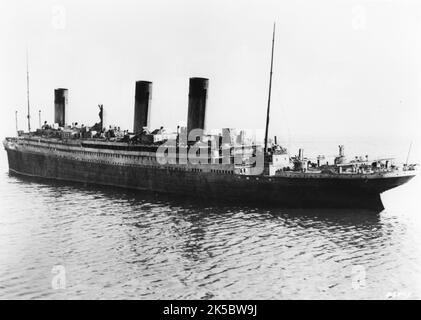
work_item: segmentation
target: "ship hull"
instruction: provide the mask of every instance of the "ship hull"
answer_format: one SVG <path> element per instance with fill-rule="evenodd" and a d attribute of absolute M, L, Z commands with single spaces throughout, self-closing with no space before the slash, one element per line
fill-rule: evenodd
<path fill-rule="evenodd" d="M 59 157 L 52 154 L 24 152 L 17 150 L 7 149 L 10 173 L 33 177 L 102 185 L 174 194 L 211 201 L 243 203 L 257 203 L 261 205 L 278 205 L 288 207 L 369 208 L 378 210 L 383 208 L 380 193 L 407 182 L 413 176 L 403 176 L 374 179 L 338 179 L 332 178 L 314 179 L 299 179 L 287 177 L 245 176 L 170 170 L 164 168 L 92 162 Z"/>

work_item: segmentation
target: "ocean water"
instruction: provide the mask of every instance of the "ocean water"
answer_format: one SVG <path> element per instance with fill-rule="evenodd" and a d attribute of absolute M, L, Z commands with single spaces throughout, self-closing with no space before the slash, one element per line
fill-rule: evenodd
<path fill-rule="evenodd" d="M 382 195 L 386 209 L 381 212 L 358 210 L 299 210 L 237 206 L 215 206 L 196 202 L 192 200 L 118 189 L 26 179 L 9 175 L 5 151 L 0 158 L 0 299 L 266 299 L 419 299 L 421 294 L 421 201 L 419 195 L 420 180 L 418 176 L 407 184 Z"/>

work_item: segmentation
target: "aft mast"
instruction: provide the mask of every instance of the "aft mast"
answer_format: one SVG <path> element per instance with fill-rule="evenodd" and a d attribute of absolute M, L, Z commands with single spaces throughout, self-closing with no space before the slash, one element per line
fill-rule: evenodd
<path fill-rule="evenodd" d="M 264 149 L 264 153 L 266 156 L 267 152 L 268 139 L 269 119 L 270 110 L 271 94 L 272 79 L 273 67 L 273 61 L 274 49 L 275 29 L 275 24 L 274 22 L 273 29 L 272 47 L 271 56 L 270 75 L 269 86 L 268 101 L 267 110 L 266 125 L 265 130 Z"/>
<path fill-rule="evenodd" d="M 28 132 L 29 134 L 31 129 L 30 124 L 30 109 L 29 92 L 29 74 L 28 57 L 28 49 L 26 52 L 26 60 L 27 78 L 27 110 L 28 128 Z"/>

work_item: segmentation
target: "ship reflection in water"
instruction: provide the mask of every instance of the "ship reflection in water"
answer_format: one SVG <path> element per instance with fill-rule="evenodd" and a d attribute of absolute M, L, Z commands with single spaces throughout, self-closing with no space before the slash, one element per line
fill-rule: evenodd
<path fill-rule="evenodd" d="M 0 181 L 0 209 L 0 298 L 23 298 L 70 299 L 74 298 L 203 299 L 259 299 L 380 298 L 420 298 L 421 287 L 419 218 L 414 214 L 403 214 L 383 211 L 379 213 L 356 210 L 308 210 L 269 208 L 215 206 L 151 194 L 142 194 L 125 190 L 46 182 L 14 177 L 4 173 Z M 62 281 L 56 287 L 58 275 Z"/>

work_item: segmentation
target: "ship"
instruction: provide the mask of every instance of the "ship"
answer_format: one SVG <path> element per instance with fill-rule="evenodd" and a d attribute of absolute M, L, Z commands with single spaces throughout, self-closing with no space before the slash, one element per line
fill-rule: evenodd
<path fill-rule="evenodd" d="M 6 137 L 3 144 L 8 156 L 9 173 L 15 175 L 96 185 L 101 185 L 155 192 L 219 203 L 252 203 L 258 205 L 274 205 L 282 207 L 357 208 L 382 209 L 381 193 L 404 184 L 415 176 L 416 164 L 396 164 L 393 158 L 371 159 L 367 156 L 348 159 L 344 151 L 344 146 L 340 144 L 337 156 L 330 163 L 322 154 L 313 159 L 305 157 L 303 149 L 299 149 L 297 155 L 290 155 L 288 150 L 279 144 L 276 137 L 268 139 L 275 31 L 273 30 L 268 101 L 266 112 L 265 136 L 263 143 L 246 138 L 246 132 L 225 128 L 216 133 L 205 131 L 206 114 L 209 79 L 198 77 L 189 78 L 187 127 L 177 127 L 177 132 L 170 132 L 161 127 L 154 130 L 150 129 L 150 119 L 152 95 L 152 81 L 136 81 L 133 130 L 121 130 L 117 127 L 104 128 L 103 119 L 103 105 L 99 105 L 99 122 L 90 127 L 76 123 L 68 124 L 68 88 L 54 89 L 54 122 L 50 125 L 46 122 L 33 132 L 30 128 L 29 79 L 28 72 L 28 131 L 17 130 L 16 137 Z"/>

